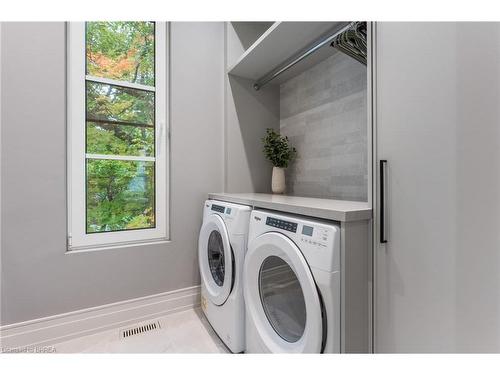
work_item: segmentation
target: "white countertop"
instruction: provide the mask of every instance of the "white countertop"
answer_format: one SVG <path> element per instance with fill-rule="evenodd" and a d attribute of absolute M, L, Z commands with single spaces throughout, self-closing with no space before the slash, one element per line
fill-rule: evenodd
<path fill-rule="evenodd" d="M 212 199 L 252 206 L 256 208 L 261 208 L 302 215 L 337 221 L 354 221 L 371 219 L 372 215 L 372 210 L 366 202 L 327 199 L 258 193 L 210 193 L 208 198 Z"/>

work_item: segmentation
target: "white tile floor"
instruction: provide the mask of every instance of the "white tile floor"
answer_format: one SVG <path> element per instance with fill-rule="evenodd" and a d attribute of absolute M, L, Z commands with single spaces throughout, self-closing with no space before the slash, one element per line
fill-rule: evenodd
<path fill-rule="evenodd" d="M 229 351 L 215 333 L 202 313 L 199 309 L 192 309 L 180 312 L 156 319 L 160 321 L 161 329 L 129 337 L 124 339 L 119 337 L 119 329 L 110 330 L 60 343 L 55 345 L 57 353 L 228 353 Z"/>

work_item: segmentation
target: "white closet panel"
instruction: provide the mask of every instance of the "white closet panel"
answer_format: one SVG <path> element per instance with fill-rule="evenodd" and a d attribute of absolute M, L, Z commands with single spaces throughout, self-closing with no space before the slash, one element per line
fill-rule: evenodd
<path fill-rule="evenodd" d="M 377 175 L 375 186 L 377 201 L 375 240 L 375 352 L 500 352 L 500 23 L 378 23 L 376 36 L 376 153 L 375 164 Z M 386 221 L 387 244 L 380 243 L 380 160 L 387 160 L 386 197 Z"/>

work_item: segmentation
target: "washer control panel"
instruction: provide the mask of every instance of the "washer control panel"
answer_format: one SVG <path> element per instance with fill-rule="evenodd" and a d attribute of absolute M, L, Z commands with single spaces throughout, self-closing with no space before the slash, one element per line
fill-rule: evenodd
<path fill-rule="evenodd" d="M 226 207 L 215 204 L 212 204 L 211 206 L 211 210 L 214 211 L 221 213 L 225 213 L 225 208 Z"/>
<path fill-rule="evenodd" d="M 223 214 L 227 217 L 230 217 L 233 211 L 231 207 L 227 207 L 215 204 L 212 204 L 210 209 L 213 211 Z"/>

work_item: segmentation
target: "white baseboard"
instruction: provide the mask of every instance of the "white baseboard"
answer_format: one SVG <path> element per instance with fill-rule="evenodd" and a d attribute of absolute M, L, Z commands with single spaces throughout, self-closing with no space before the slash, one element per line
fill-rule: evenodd
<path fill-rule="evenodd" d="M 13 324 L 0 327 L 0 350 L 6 351 L 16 348 L 49 346 L 61 342 L 79 337 L 129 325 L 142 321 L 155 318 L 199 306 L 200 302 L 200 285 L 168 292 L 143 297 L 66 313 Z"/>

